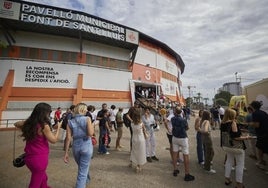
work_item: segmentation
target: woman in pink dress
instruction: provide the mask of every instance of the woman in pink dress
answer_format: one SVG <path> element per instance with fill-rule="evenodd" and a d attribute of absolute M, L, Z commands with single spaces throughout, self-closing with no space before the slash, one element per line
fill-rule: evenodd
<path fill-rule="evenodd" d="M 31 178 L 29 188 L 50 188 L 47 184 L 48 177 L 46 171 L 48 165 L 49 151 L 49 143 L 56 143 L 58 139 L 59 133 L 61 127 L 61 123 L 58 123 L 57 129 L 55 134 L 51 132 L 50 125 L 50 114 L 52 110 L 50 105 L 46 103 L 40 103 L 35 106 L 30 116 L 27 120 L 23 122 L 21 126 L 22 134 L 21 136 L 24 137 L 24 141 L 26 141 L 26 145 L 24 149 L 26 154 L 25 159 L 25 163 L 28 168 L 31 172 Z"/>

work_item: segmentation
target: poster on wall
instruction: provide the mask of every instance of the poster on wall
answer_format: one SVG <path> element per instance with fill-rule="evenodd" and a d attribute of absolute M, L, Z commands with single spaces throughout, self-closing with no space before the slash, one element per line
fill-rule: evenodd
<path fill-rule="evenodd" d="M 162 84 L 162 86 L 163 94 L 167 95 L 176 96 L 176 83 L 162 78 L 161 80 Z"/>
<path fill-rule="evenodd" d="M 13 62 L 13 67 L 15 71 L 15 75 L 14 86 L 17 87 L 31 87 L 60 88 L 76 88 L 77 82 L 77 75 L 81 72 L 80 68 L 75 67 L 75 66 L 63 64 L 57 64 L 37 62 Z"/>

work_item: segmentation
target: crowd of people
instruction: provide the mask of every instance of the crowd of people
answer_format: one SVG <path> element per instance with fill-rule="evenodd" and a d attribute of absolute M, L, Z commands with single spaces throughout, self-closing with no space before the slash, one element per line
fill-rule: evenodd
<path fill-rule="evenodd" d="M 220 141 L 222 149 L 225 151 L 225 160 L 223 161 L 225 168 L 225 185 L 229 185 L 232 184 L 231 175 L 231 171 L 235 169 L 235 179 L 237 188 L 242 188 L 246 186 L 243 183 L 243 173 L 245 169 L 245 155 L 246 145 L 249 145 L 251 151 L 249 155 L 252 159 L 256 160 L 256 166 L 264 171 L 266 165 L 263 156 L 268 153 L 268 117 L 267 113 L 261 110 L 261 102 L 257 101 L 254 101 L 244 110 L 248 112 L 246 118 L 240 115 L 239 109 L 233 108 L 224 108 L 220 106 L 215 106 L 209 110 L 200 110 L 195 121 L 197 156 L 199 164 L 204 165 L 204 170 L 215 175 L 216 171 L 212 167 L 214 154 L 213 143 L 210 136 L 211 131 L 216 129 L 218 127 L 220 131 Z M 248 144 L 244 143 L 248 141 Z"/>
<path fill-rule="evenodd" d="M 100 111 L 96 112 L 94 106 L 81 103 L 70 106 L 63 115 L 59 106 L 54 114 L 54 124 L 51 120 L 51 114 L 52 110 L 50 105 L 45 103 L 39 103 L 34 108 L 31 115 L 26 121 L 16 123 L 15 126 L 21 128 L 22 132 L 22 137 L 26 141 L 25 150 L 26 155 L 25 160 L 26 165 L 32 173 L 29 187 L 33 188 L 42 187 L 48 187 L 47 182 L 48 178 L 46 172 L 49 157 L 49 146 L 48 142 L 55 143 L 60 139 L 60 129 L 63 128 L 61 140 L 64 142 L 64 162 L 69 163 L 69 151 L 72 150 L 73 157 L 78 166 L 78 171 L 76 183 L 76 188 L 83 188 L 90 183 L 90 166 L 93 156 L 93 138 L 96 138 L 95 132 L 99 132 L 98 139 L 98 155 L 110 155 L 109 149 L 111 142 L 111 132 L 116 132 L 115 148 L 119 153 L 124 146 L 120 144 L 123 133 L 123 125 L 127 124 L 124 120 L 123 108 L 112 105 L 109 109 L 107 104 L 103 103 Z M 257 101 L 253 101 L 248 107 L 248 116 L 238 123 L 239 113 L 237 109 L 225 108 L 219 106 L 209 110 L 200 110 L 194 124 L 196 132 L 197 159 L 199 163 L 207 173 L 214 174 L 217 172 L 213 168 L 213 159 L 214 155 L 213 142 L 211 138 L 211 132 L 218 127 L 220 131 L 221 139 L 221 146 L 225 152 L 225 175 L 225 185 L 229 185 L 233 182 L 230 176 L 232 168 L 236 168 L 236 187 L 240 188 L 244 187 L 243 180 L 243 172 L 245 168 L 245 141 L 249 141 L 250 151 L 251 149 L 250 157 L 257 160 L 256 165 L 262 169 L 267 168 L 263 156 L 268 153 L 268 116 L 264 111 L 260 110 L 261 103 Z M 126 113 L 126 117 L 129 123 L 128 128 L 130 132 L 130 146 L 129 167 L 135 167 L 136 173 L 140 173 L 145 163 L 150 163 L 154 161 L 159 161 L 156 151 L 157 143 L 154 129 L 159 122 L 165 125 L 167 137 L 169 144 L 169 151 L 173 168 L 173 176 L 177 176 L 180 172 L 177 165 L 184 162 L 184 181 L 192 181 L 196 178 L 190 173 L 189 146 L 188 136 L 187 134 L 189 118 L 184 108 L 179 106 L 163 107 L 160 109 L 158 114 L 153 114 L 150 107 L 141 108 L 140 103 L 136 100 Z"/>

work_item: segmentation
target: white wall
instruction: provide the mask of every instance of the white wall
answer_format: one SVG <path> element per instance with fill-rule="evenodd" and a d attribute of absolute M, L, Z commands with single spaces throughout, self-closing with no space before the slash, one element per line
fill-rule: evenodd
<path fill-rule="evenodd" d="M 129 91 L 129 81 L 132 77 L 132 73 L 130 72 L 119 71 L 117 70 L 105 69 L 90 67 L 86 68 L 83 68 L 82 72 L 84 75 L 83 89 L 84 88 L 98 89 L 105 90 L 110 90 L 125 91 Z"/>
<path fill-rule="evenodd" d="M 0 74 L 1 84 L 5 79 L 7 73 L 9 69 L 15 69 L 14 87 L 32 87 L 55 88 L 77 88 L 77 82 L 78 74 L 84 74 L 83 87 L 85 89 L 95 89 L 108 90 L 129 91 L 129 81 L 132 77 L 132 73 L 130 72 L 121 71 L 108 69 L 98 68 L 81 65 L 58 64 L 56 63 L 47 63 L 27 61 L 11 60 L 2 60 L 0 63 Z M 53 74 L 43 74 L 27 73 L 28 70 L 34 70 L 34 68 L 43 69 L 49 68 Z M 40 80 L 34 80 L 36 76 Z M 48 76 L 54 78 L 45 78 Z M 31 77 L 29 81 L 28 76 Z"/>
<path fill-rule="evenodd" d="M 83 41 L 83 52 L 88 54 L 92 54 L 104 57 L 110 57 L 110 58 L 122 60 L 129 61 L 130 57 L 130 51 L 126 49 L 120 48 L 98 43 L 87 41 Z"/>
<path fill-rule="evenodd" d="M 144 66 L 148 64 L 150 65 L 150 67 L 156 68 L 163 71 L 167 72 L 177 77 L 178 76 L 178 72 L 179 70 L 175 63 L 176 62 L 172 62 L 167 58 L 166 57 L 149 50 L 141 47 L 139 47 L 137 53 L 135 60 L 135 62 Z"/>
<path fill-rule="evenodd" d="M 140 47 L 138 47 L 138 48 L 135 60 L 136 63 L 143 65 L 149 64 L 150 66 L 151 67 L 156 68 L 156 53 L 153 52 L 144 48 Z"/>

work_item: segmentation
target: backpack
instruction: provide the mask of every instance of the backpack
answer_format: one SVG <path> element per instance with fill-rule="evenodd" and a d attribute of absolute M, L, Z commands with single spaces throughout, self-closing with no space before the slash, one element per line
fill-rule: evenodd
<path fill-rule="evenodd" d="M 123 115 L 123 121 L 125 125 L 127 128 L 131 126 L 131 122 L 127 117 L 127 113 L 126 113 L 124 114 Z"/>

